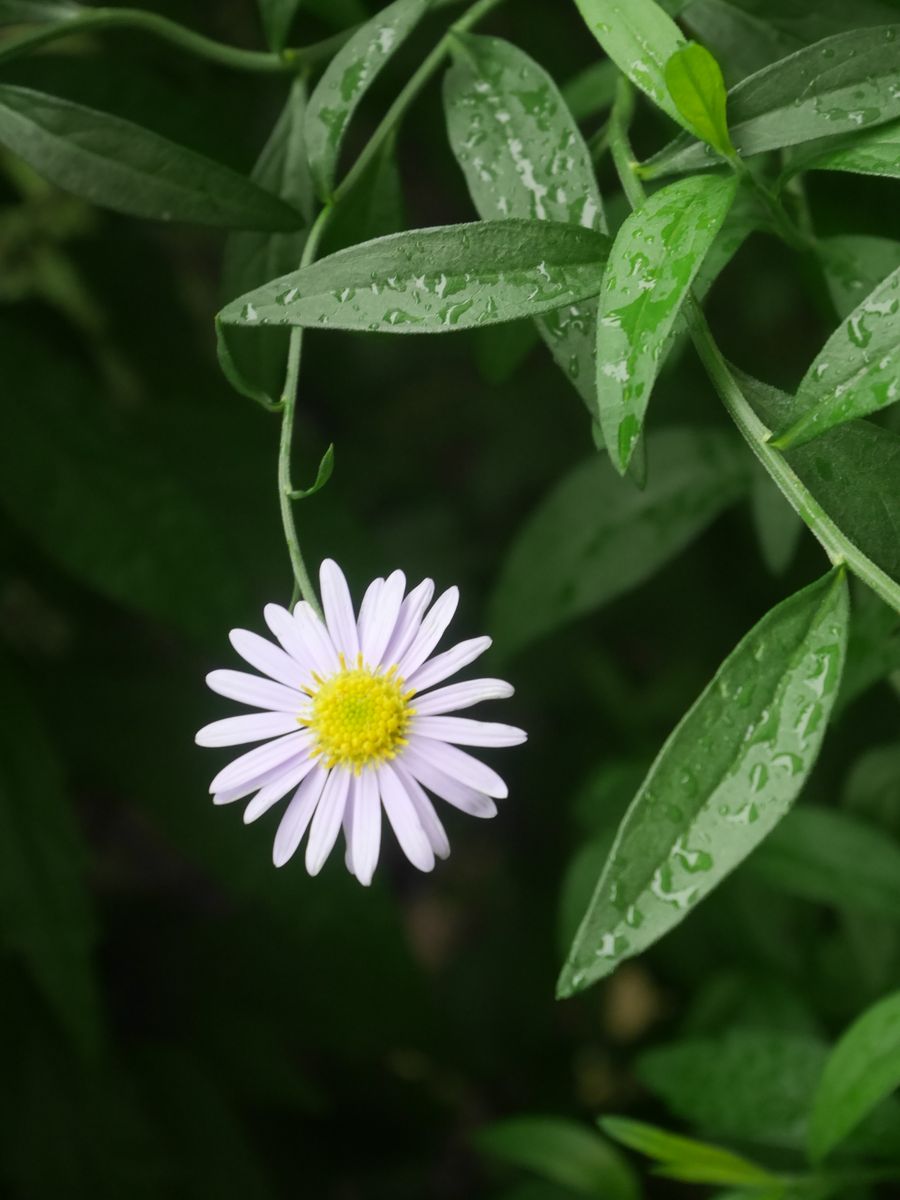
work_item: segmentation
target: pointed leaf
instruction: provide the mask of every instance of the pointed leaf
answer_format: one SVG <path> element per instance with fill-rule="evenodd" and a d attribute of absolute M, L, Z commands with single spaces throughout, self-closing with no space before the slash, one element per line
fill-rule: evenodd
<path fill-rule="evenodd" d="M 347 248 L 247 294 L 226 307 L 219 316 L 224 323 L 244 325 L 287 324 L 396 333 L 438 333 L 532 316 L 597 293 L 610 241 L 605 235 L 574 226 L 536 221 L 506 220 L 421 229 L 392 235 Z"/>
<path fill-rule="evenodd" d="M 23 87 L 0 85 L 0 142 L 22 158 L 41 175 L 58 186 L 93 203 L 138 217 L 195 222 L 213 226 L 250 229 L 291 230 L 303 223 L 299 214 L 281 200 L 224 166 L 129 121 L 81 105 Z"/>
<path fill-rule="evenodd" d="M 664 745 L 624 819 L 612 851 L 559 980 L 559 995 L 568 996 L 611 972 L 624 959 L 639 953 L 670 930 L 763 840 L 788 811 L 816 759 L 842 674 L 848 619 L 847 586 L 843 571 L 835 571 L 773 608 L 737 646 Z"/>
<path fill-rule="evenodd" d="M 777 1178 L 747 1159 L 719 1147 L 671 1133 L 648 1124 L 620 1117 L 607 1117 L 600 1120 L 601 1128 L 616 1141 L 653 1159 L 662 1165 L 662 1169 L 655 1173 L 687 1181 L 724 1185 L 741 1184 L 757 1187 L 777 1183 Z"/>
<path fill-rule="evenodd" d="M 427 11 L 431 0 L 395 0 L 360 28 L 337 53 L 326 68 L 311 96 L 306 116 L 306 136 L 312 173 L 321 197 L 326 200 L 332 192 L 343 138 L 359 103 L 380 72 Z"/>
<path fill-rule="evenodd" d="M 269 46 L 276 51 L 281 51 L 285 47 L 292 24 L 300 6 L 302 0 L 259 0 L 263 25 Z"/>
<path fill-rule="evenodd" d="M 821 1160 L 841 1142 L 876 1105 L 900 1085 L 900 991 L 879 1001 L 854 1022 L 837 1043 L 827 1063 L 813 1103 L 809 1135 L 809 1150 L 815 1161 Z"/>
<path fill-rule="evenodd" d="M 721 69 L 712 54 L 698 43 L 690 42 L 677 51 L 667 62 L 665 70 L 666 83 L 671 96 L 689 129 L 725 157 L 734 156 L 734 150 L 731 144 L 726 114 L 726 91 Z"/>
<path fill-rule="evenodd" d="M 623 224 L 613 244 L 600 297 L 597 333 L 597 391 L 600 421 L 610 456 L 621 473 L 625 471 L 639 435 L 663 348 L 704 259 L 724 221 L 736 191 L 735 178 L 702 175 L 677 182 L 652 194 Z"/>
<path fill-rule="evenodd" d="M 896 402 L 900 396 L 900 268 L 897 268 L 861 302 L 832 335 L 811 365 L 797 391 L 796 406 L 800 414 L 772 440 L 780 450 L 798 446 L 843 423 L 869 414 Z"/>
<path fill-rule="evenodd" d="M 590 155 L 576 123 L 551 77 L 523 51 L 499 38 L 463 34 L 454 36 L 454 65 L 444 78 L 444 101 L 451 147 L 464 173 L 476 209 L 483 219 L 518 217 L 565 222 L 606 232 L 606 225 Z M 538 321 L 538 329 L 561 367 L 591 407 L 595 405 L 594 365 L 596 305 L 589 301 L 551 313 Z"/>

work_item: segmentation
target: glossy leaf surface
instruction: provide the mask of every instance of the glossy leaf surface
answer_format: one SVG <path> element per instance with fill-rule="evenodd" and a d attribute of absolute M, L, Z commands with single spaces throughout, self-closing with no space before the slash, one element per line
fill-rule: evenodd
<path fill-rule="evenodd" d="M 724 156 L 733 155 L 726 114 L 726 90 L 721 70 L 713 55 L 702 45 L 692 42 L 679 49 L 668 61 L 665 68 L 665 76 L 667 87 L 684 121 L 693 133 Z"/>

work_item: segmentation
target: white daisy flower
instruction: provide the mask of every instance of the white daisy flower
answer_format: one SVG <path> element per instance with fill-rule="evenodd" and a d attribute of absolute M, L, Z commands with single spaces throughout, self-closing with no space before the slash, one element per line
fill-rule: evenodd
<path fill-rule="evenodd" d="M 492 644 L 489 637 L 474 638 L 430 658 L 454 614 L 460 593 L 453 586 L 430 606 L 435 584 L 427 579 L 405 595 L 405 576 L 400 570 L 369 585 L 356 618 L 345 577 L 335 562 L 326 559 L 319 570 L 325 622 L 303 601 L 292 612 L 273 603 L 265 607 L 265 620 L 278 644 L 243 629 L 230 632 L 236 652 L 261 674 L 219 669 L 206 676 L 211 690 L 260 711 L 213 722 L 196 733 L 198 745 L 216 747 L 262 742 L 217 773 L 209 788 L 216 805 L 251 798 L 244 811 L 244 822 L 252 822 L 293 791 L 274 837 L 274 865 L 283 866 L 296 851 L 308 828 L 306 867 L 313 876 L 321 870 L 343 827 L 348 868 L 364 886 L 370 884 L 380 853 L 382 808 L 407 859 L 424 872 L 450 853 L 447 836 L 426 789 L 472 816 L 491 817 L 508 789 L 498 774 L 458 746 L 508 747 L 525 741 L 526 733 L 511 726 L 446 715 L 485 700 L 510 697 L 514 688 L 499 679 L 482 679 L 435 687 L 476 659 Z"/>

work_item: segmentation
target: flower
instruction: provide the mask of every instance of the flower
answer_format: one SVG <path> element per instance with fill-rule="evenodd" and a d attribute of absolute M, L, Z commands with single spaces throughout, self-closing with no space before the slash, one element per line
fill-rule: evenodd
<path fill-rule="evenodd" d="M 296 851 L 308 828 L 305 865 L 312 876 L 321 870 L 343 827 L 347 867 L 364 886 L 371 882 L 380 852 L 382 808 L 407 859 L 424 872 L 449 854 L 448 838 L 426 789 L 463 811 L 483 819 L 496 814 L 495 800 L 509 794 L 499 774 L 458 746 L 511 746 L 526 740 L 524 731 L 510 726 L 446 715 L 485 700 L 511 697 L 514 688 L 499 679 L 481 679 L 434 688 L 479 657 L 491 643 L 490 637 L 471 638 L 431 658 L 458 605 L 458 588 L 449 588 L 430 606 L 435 584 L 427 579 L 405 595 L 406 578 L 401 570 L 369 584 L 356 618 L 345 577 L 335 562 L 326 559 L 319 570 L 325 622 L 306 601 L 298 603 L 292 612 L 275 604 L 266 605 L 264 619 L 279 645 L 247 630 L 233 630 L 229 638 L 237 653 L 261 674 L 219 669 L 206 676 L 209 688 L 260 712 L 218 720 L 198 731 L 195 742 L 203 746 L 231 746 L 253 742 L 265 743 L 235 759 L 215 776 L 210 787 L 214 803 L 225 804 L 251 797 L 243 815 L 249 824 L 293 791 L 274 838 L 274 865 L 283 866 Z"/>

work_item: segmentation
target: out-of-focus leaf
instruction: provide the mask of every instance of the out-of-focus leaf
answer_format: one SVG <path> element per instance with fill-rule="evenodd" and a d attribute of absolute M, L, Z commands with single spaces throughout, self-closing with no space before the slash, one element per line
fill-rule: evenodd
<path fill-rule="evenodd" d="M 601 1129 L 616 1141 L 653 1159 L 660 1164 L 655 1173 L 688 1182 L 759 1187 L 777 1184 L 777 1178 L 747 1159 L 719 1147 L 670 1133 L 651 1125 L 621 1117 L 605 1117 L 600 1119 Z"/>
<path fill-rule="evenodd" d="M 303 0 L 259 0 L 259 4 L 263 25 L 268 43 L 273 50 L 280 51 L 285 47 L 294 19 Z"/>
<path fill-rule="evenodd" d="M 735 179 L 702 175 L 679 181 L 654 193 L 624 222 L 613 243 L 599 301 L 596 358 L 597 401 L 604 438 L 612 460 L 621 473 L 626 469 L 640 433 L 662 352 L 695 277 L 725 219 L 737 189 Z"/>
<path fill-rule="evenodd" d="M 407 225 L 402 183 L 396 155 L 395 139 L 388 137 L 349 194 L 342 200 L 329 224 L 325 239 L 329 250 L 343 248 L 400 231 Z"/>
<path fill-rule="evenodd" d="M 614 101 L 616 84 L 619 76 L 618 68 L 610 59 L 604 59 L 589 66 L 562 85 L 561 94 L 573 117 L 578 121 L 584 120 L 610 107 Z"/>
<path fill-rule="evenodd" d="M 726 90 L 721 70 L 713 55 L 702 45 L 692 42 L 680 48 L 668 61 L 665 68 L 665 80 L 671 96 L 688 128 L 699 138 L 710 145 L 723 156 L 733 156 L 734 152 L 729 135 L 726 113 Z"/>
<path fill-rule="evenodd" d="M 753 856 L 749 864 L 753 871 L 781 890 L 805 899 L 900 920 L 900 846 L 882 831 L 840 810 L 801 806 L 790 813 Z"/>
<path fill-rule="evenodd" d="M 358 30 L 336 54 L 324 71 L 310 98 L 305 120 L 305 131 L 312 174 L 322 199 L 327 199 L 332 192 L 343 138 L 357 106 L 380 72 L 427 11 L 431 0 L 394 0 Z"/>
<path fill-rule="evenodd" d="M 847 780 L 844 797 L 847 807 L 893 830 L 895 835 L 900 834 L 900 791 L 897 787 L 897 781 L 900 777 L 900 747 L 895 742 L 872 748 L 856 762 Z"/>
<path fill-rule="evenodd" d="M 900 1084 L 900 993 L 894 993 L 875 1004 L 853 1023 L 841 1038 L 830 1055 L 813 1102 L 809 1131 L 809 1150 L 815 1161 L 821 1160 L 840 1144 L 870 1111 Z"/>
<path fill-rule="evenodd" d="M 85 11 L 81 5 L 65 0 L 0 0 L 0 26 L 33 23 L 50 23 L 70 19 Z"/>
<path fill-rule="evenodd" d="M 881 124 L 900 116 L 900 57 L 897 52 L 898 25 L 850 30 L 797 51 L 741 81 L 727 94 L 731 142 L 743 157 Z M 709 166 L 709 147 L 681 136 L 644 165 L 648 177 Z"/>
<path fill-rule="evenodd" d="M 601 606 L 652 575 L 742 493 L 749 481 L 749 464 L 732 438 L 716 431 L 681 430 L 656 431 L 648 436 L 649 481 L 643 491 L 623 484 L 609 462 L 595 457 L 575 468 L 549 495 L 526 522 L 502 568 L 491 605 L 491 625 L 496 632 L 498 648 L 509 654 L 569 620 Z"/>
<path fill-rule="evenodd" d="M 900 267 L 900 241 L 865 235 L 839 235 L 819 240 L 818 248 L 830 294 L 839 318 L 843 320 L 889 275 Z"/>
<path fill-rule="evenodd" d="M 95 925 L 84 877 L 86 852 L 64 790 L 61 769 L 49 738 L 28 698 L 9 668 L 0 660 L 0 828 L 0 945 L 22 957 L 42 994 L 81 1054 L 95 1055 L 101 1040 L 101 1017 L 92 961 Z"/>
<path fill-rule="evenodd" d="M 764 561 L 771 572 L 777 575 L 783 574 L 789 566 L 795 554 L 804 526 L 800 518 L 789 505 L 766 473 L 759 471 L 754 475 L 751 493 L 751 503 L 754 526 Z"/>
<path fill-rule="evenodd" d="M 841 689 L 835 711 L 836 716 L 873 685 L 900 669 L 900 615 L 866 587 L 859 586 L 854 598 L 846 664 Z"/>
<path fill-rule="evenodd" d="M 665 84 L 665 66 L 669 59 L 684 43 L 685 39 L 671 17 L 653 0 L 576 0 L 576 4 L 589 28 L 615 65 L 659 107 L 682 126 L 684 121 Z"/>
<path fill-rule="evenodd" d="M 459 34 L 455 39 L 454 65 L 445 77 L 444 100 L 451 147 L 465 175 L 473 203 L 483 220 L 517 217 L 564 222 L 606 232 L 606 222 L 590 155 L 573 117 L 552 78 L 524 52 L 503 39 Z M 538 329 L 557 362 L 592 409 L 595 403 L 593 359 L 594 355 L 596 304 L 585 302 L 549 314 L 538 321 Z"/>
<path fill-rule="evenodd" d="M 349 247 L 241 297 L 224 308 L 219 318 L 226 324 L 248 325 L 285 324 L 396 333 L 440 333 L 536 315 L 597 293 L 610 241 L 605 235 L 580 227 L 547 222 L 511 219 L 413 230 Z"/>
<path fill-rule="evenodd" d="M 847 421 L 869 414 L 900 400 L 898 353 L 900 346 L 900 268 L 897 268 L 863 300 L 830 337 L 811 365 L 798 389 L 795 402 L 798 413 L 772 441 L 781 450 L 800 445 Z"/>
<path fill-rule="evenodd" d="M 594 1196 L 603 1196 L 611 1200 L 635 1200 L 639 1194 L 636 1177 L 624 1157 L 601 1136 L 576 1122 L 555 1117 L 523 1116 L 499 1121 L 479 1129 L 475 1137 L 476 1147 L 489 1156 L 530 1170 L 552 1182 L 566 1186 L 574 1192 Z"/>
<path fill-rule="evenodd" d="M 611 973 L 622 960 L 639 953 L 670 930 L 765 838 L 790 809 L 816 759 L 841 677 L 848 619 L 847 583 L 842 571 L 835 571 L 779 604 L 758 623 L 723 663 L 717 674 L 667 740 L 628 811 L 560 977 L 558 993 L 566 997 Z"/>
<path fill-rule="evenodd" d="M 511 378 L 538 344 L 538 334 L 535 324 L 526 320 L 482 329 L 474 333 L 475 358 L 480 374 L 485 381 L 495 386 L 504 383 Z"/>

